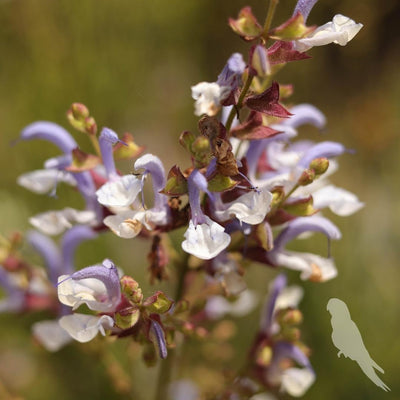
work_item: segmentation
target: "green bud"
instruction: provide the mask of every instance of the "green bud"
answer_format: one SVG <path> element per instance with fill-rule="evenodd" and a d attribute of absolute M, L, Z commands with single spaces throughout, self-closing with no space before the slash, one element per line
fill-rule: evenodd
<path fill-rule="evenodd" d="M 97 131 L 97 125 L 93 117 L 87 117 L 85 120 L 85 132 L 91 135 L 96 135 Z"/>
<path fill-rule="evenodd" d="M 282 335 L 284 339 L 289 341 L 291 342 L 295 342 L 299 340 L 301 336 L 301 333 L 299 329 L 295 327 L 289 326 L 284 326 L 281 332 Z"/>
<path fill-rule="evenodd" d="M 194 154 L 195 153 L 204 153 L 209 152 L 211 151 L 211 147 L 210 142 L 208 138 L 204 136 L 198 136 L 192 144 L 191 148 Z"/>
<path fill-rule="evenodd" d="M 301 311 L 297 309 L 284 309 L 286 310 L 281 310 L 277 317 L 278 323 L 283 326 L 284 325 L 297 325 L 302 323 L 303 317 Z"/>
<path fill-rule="evenodd" d="M 122 329 L 128 329 L 134 326 L 138 321 L 140 316 L 140 312 L 139 309 L 135 308 L 131 308 L 123 310 L 122 310 L 116 313 L 115 314 L 115 322 L 118 327 Z"/>
<path fill-rule="evenodd" d="M 77 120 L 83 120 L 89 116 L 90 115 L 89 112 L 88 108 L 83 104 L 81 103 L 73 103 L 71 106 L 71 110 L 74 118 Z"/>
<path fill-rule="evenodd" d="M 316 176 L 314 175 L 316 175 L 313 169 L 308 169 L 304 170 L 298 181 L 298 185 L 302 186 L 306 186 L 312 183 L 314 180 Z"/>
<path fill-rule="evenodd" d="M 314 159 L 310 164 L 309 167 L 310 169 L 314 170 L 315 174 L 318 176 L 324 174 L 327 170 L 329 166 L 329 160 L 326 158 L 321 157 L 321 158 Z"/>

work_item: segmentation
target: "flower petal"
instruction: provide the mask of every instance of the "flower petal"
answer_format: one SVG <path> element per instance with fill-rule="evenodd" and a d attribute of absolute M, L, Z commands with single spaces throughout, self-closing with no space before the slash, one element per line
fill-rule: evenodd
<path fill-rule="evenodd" d="M 132 175 L 126 175 L 114 181 L 108 182 L 101 187 L 96 193 L 97 197 L 99 203 L 105 206 L 123 207 L 131 205 L 134 201 L 141 190 L 141 182 L 136 176 Z"/>
<path fill-rule="evenodd" d="M 209 217 L 205 216 L 206 223 L 195 225 L 192 220 L 189 223 L 189 227 L 184 235 L 186 240 L 182 242 L 182 246 L 183 250 L 201 259 L 207 260 L 216 256 L 228 246 L 231 240 L 230 235 L 224 232 L 224 228 L 216 222 L 212 221 Z"/>
<path fill-rule="evenodd" d="M 74 339 L 82 343 L 87 342 L 91 340 L 100 332 L 105 337 L 105 329 L 111 329 L 114 324 L 114 320 L 110 316 L 104 315 L 100 317 L 82 314 L 72 314 L 60 318 L 59 323 L 62 328 Z"/>
<path fill-rule="evenodd" d="M 319 209 L 329 207 L 331 211 L 340 216 L 347 216 L 351 215 L 356 212 L 364 206 L 364 203 L 360 202 L 356 195 L 344 189 L 337 187 L 333 185 L 328 185 L 318 190 L 313 193 L 314 208 Z"/>
<path fill-rule="evenodd" d="M 44 346 L 47 351 L 56 352 L 71 341 L 71 336 L 60 326 L 59 321 L 51 320 L 36 322 L 32 327 L 33 334 L 38 341 Z"/>

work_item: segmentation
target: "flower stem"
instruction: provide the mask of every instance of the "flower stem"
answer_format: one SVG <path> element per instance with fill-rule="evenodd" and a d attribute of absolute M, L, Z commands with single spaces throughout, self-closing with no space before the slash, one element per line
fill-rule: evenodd
<path fill-rule="evenodd" d="M 232 107 L 226 123 L 226 130 L 229 137 L 229 132 L 234 118 L 238 109 L 239 112 L 241 108 L 245 97 L 250 87 L 254 77 L 253 75 L 248 75 L 248 76 L 240 94 L 236 107 Z"/>
<path fill-rule="evenodd" d="M 167 393 L 171 378 L 172 372 L 176 354 L 176 349 L 169 349 L 167 358 L 161 361 L 161 364 L 159 370 L 158 382 L 154 399 L 157 400 L 163 400 L 167 398 Z M 188 253 L 184 253 L 181 260 L 176 263 L 178 276 L 178 282 L 176 287 L 175 296 L 175 302 L 178 302 L 183 296 L 185 289 L 185 281 L 187 273 L 189 269 L 188 265 L 189 255 Z"/>
<path fill-rule="evenodd" d="M 265 22 L 262 36 L 267 40 L 268 38 L 268 33 L 270 29 L 272 21 L 275 11 L 276 7 L 279 2 L 279 0 L 270 0 L 269 5 L 269 6 Z"/>

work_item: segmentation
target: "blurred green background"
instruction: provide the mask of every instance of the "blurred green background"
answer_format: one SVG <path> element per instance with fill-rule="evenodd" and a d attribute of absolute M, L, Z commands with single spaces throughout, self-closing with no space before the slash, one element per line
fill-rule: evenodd
<path fill-rule="evenodd" d="M 2 183 L 0 190 L 0 217 L 2 234 L 28 229 L 28 217 L 44 210 L 61 208 L 67 204 L 79 207 L 82 201 L 73 193 L 62 190 L 58 199 L 35 195 L 17 186 L 16 177 L 24 172 L 42 167 L 44 160 L 59 153 L 53 146 L 40 142 L 10 144 L 24 126 L 36 120 L 50 120 L 67 127 L 65 112 L 73 101 L 86 103 L 99 125 L 110 127 L 119 133 L 132 132 L 137 142 L 162 159 L 167 168 L 174 164 L 187 165 L 186 153 L 176 142 L 182 130 L 196 130 L 197 119 L 194 115 L 190 87 L 200 81 L 214 81 L 231 52 L 240 51 L 246 56 L 249 47 L 231 32 L 226 22 L 228 17 L 235 17 L 242 6 L 250 5 L 262 21 L 266 13 L 267 1 L 177 0 L 0 0 L 0 116 L 1 138 L 0 156 Z M 278 76 L 279 83 L 294 83 L 293 103 L 311 102 L 327 115 L 328 126 L 323 138 L 312 128 L 301 130 L 307 137 L 340 141 L 357 153 L 341 156 L 341 169 L 332 179 L 336 184 L 356 193 L 367 206 L 358 213 L 345 219 L 329 215 L 342 231 L 344 239 L 332 246 L 339 273 L 338 278 L 325 284 L 305 283 L 306 295 L 301 307 L 304 312 L 304 340 L 313 350 L 311 361 L 317 373 L 317 381 L 306 395 L 305 399 L 400 399 L 400 343 L 398 336 L 400 325 L 400 214 L 399 163 L 400 55 L 400 4 L 398 0 L 319 0 L 309 18 L 309 24 L 323 25 L 339 12 L 365 24 L 358 36 L 346 47 L 331 45 L 311 50 L 312 59 L 288 65 Z M 47 316 L 0 315 L 0 398 L 7 398 L 3 388 L 24 399 L 120 399 L 128 397 L 115 393 L 100 357 L 87 346 L 76 344 L 51 355 L 34 343 L 29 333 L 31 322 Z M 348 359 L 338 359 L 330 338 L 331 330 L 326 304 L 330 297 L 338 297 L 346 302 L 372 357 L 387 372 L 381 377 L 393 391 L 385 394 L 366 378 L 355 363 Z M 109 257 L 151 291 L 145 270 L 148 242 L 119 240 L 110 233 L 79 247 L 77 262 L 78 269 Z M 142 366 L 137 348 L 125 341 L 110 346 L 139 385 L 134 386 L 135 400 L 150 399 L 156 380 L 156 368 L 147 370 Z M 236 363 L 243 359 L 253 335 L 247 334 L 258 325 L 258 311 L 239 321 L 238 330 L 233 342 Z M 249 285 L 264 293 L 274 272 L 255 265 L 247 273 Z M 282 23 L 293 11 L 295 0 L 280 0 L 274 24 Z M 303 241 L 296 246 L 304 251 L 326 250 L 325 241 Z M 205 365 L 189 357 L 185 361 L 201 375 Z M 173 279 L 160 287 L 168 292 L 174 285 Z M 89 142 L 77 133 L 77 139 L 89 150 Z M 291 281 L 297 282 L 297 274 L 289 274 Z M 210 384 L 219 385 L 216 374 Z M 128 352 L 136 360 L 128 362 Z M 133 165 L 123 165 L 128 172 Z"/>

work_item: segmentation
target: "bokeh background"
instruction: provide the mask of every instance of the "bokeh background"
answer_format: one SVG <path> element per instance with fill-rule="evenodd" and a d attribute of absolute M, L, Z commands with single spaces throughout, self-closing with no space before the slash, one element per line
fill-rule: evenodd
<path fill-rule="evenodd" d="M 27 217 L 47 209 L 57 209 L 69 204 L 80 206 L 80 198 L 61 189 L 58 199 L 35 195 L 17 186 L 16 177 L 25 171 L 41 168 L 45 159 L 57 154 L 57 149 L 43 142 L 10 144 L 24 126 L 36 120 L 50 120 L 69 128 L 64 114 L 71 102 L 86 103 L 99 125 L 110 127 L 119 133 L 129 132 L 151 152 L 160 156 L 167 167 L 176 164 L 187 165 L 186 153 L 177 143 L 180 131 L 195 129 L 197 123 L 190 94 L 190 86 L 204 80 L 213 82 L 232 51 L 247 53 L 248 46 L 230 31 L 226 18 L 236 16 L 241 6 L 250 5 L 262 21 L 266 12 L 267 0 L 189 0 L 1 0 L 0 5 L 0 110 L 1 148 L 0 226 L 3 234 L 29 229 Z M 329 215 L 342 231 L 344 239 L 332 246 L 339 273 L 338 278 L 325 284 L 304 283 L 306 294 L 301 307 L 305 317 L 303 338 L 313 349 L 311 361 L 318 375 L 316 382 L 306 395 L 305 399 L 400 399 L 400 339 L 400 245 L 399 135 L 400 131 L 400 37 L 399 33 L 400 7 L 398 0 L 320 0 L 309 17 L 308 23 L 322 25 L 339 12 L 365 24 L 358 36 L 346 47 L 331 45 L 311 50 L 312 59 L 288 65 L 278 76 L 279 82 L 295 84 L 292 103 L 311 102 L 327 115 L 328 125 L 324 136 L 311 128 L 302 130 L 304 137 L 342 141 L 348 147 L 356 150 L 355 154 L 341 156 L 341 170 L 331 179 L 337 184 L 356 193 L 367 206 L 357 214 L 345 219 Z M 76 344 L 50 355 L 30 338 L 30 324 L 47 315 L 0 315 L 0 399 L 120 399 L 129 397 L 114 390 L 106 369 L 113 363 L 88 346 Z M 386 394 L 371 383 L 352 360 L 337 357 L 330 338 L 331 330 L 326 304 L 330 297 L 338 297 L 346 302 L 372 356 L 386 371 L 382 378 L 393 390 Z M 151 289 L 147 283 L 145 242 L 119 240 L 110 233 L 80 247 L 76 263 L 79 268 L 109 257 L 139 281 L 149 293 Z M 219 385 L 221 380 L 218 372 L 209 373 L 206 362 L 210 362 L 222 371 L 226 357 L 233 365 L 242 362 L 253 336 L 249 332 L 257 327 L 259 309 L 237 322 L 237 331 L 224 354 L 213 359 L 211 350 L 195 357 L 183 355 L 181 369 L 190 364 L 195 379 L 208 385 Z M 141 365 L 139 349 L 123 340 L 111 345 L 111 353 L 122 360 L 123 368 L 134 378 L 134 399 L 141 400 L 151 399 L 156 379 L 157 367 L 148 370 Z M 247 273 L 248 284 L 263 294 L 275 273 L 256 264 Z M 274 23 L 282 23 L 292 12 L 296 0 L 280 0 Z M 318 238 L 297 243 L 297 249 L 326 252 L 326 243 Z M 83 148 L 89 149 L 89 141 L 77 134 Z M 175 284 L 173 279 L 161 287 L 168 292 Z M 26 255 L 41 264 L 32 251 L 26 248 Z M 297 283 L 297 274 L 289 274 L 290 280 Z M 126 172 L 133 166 L 122 165 Z"/>

